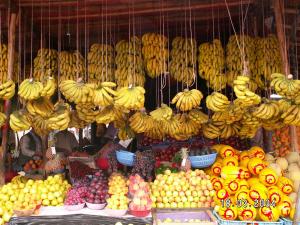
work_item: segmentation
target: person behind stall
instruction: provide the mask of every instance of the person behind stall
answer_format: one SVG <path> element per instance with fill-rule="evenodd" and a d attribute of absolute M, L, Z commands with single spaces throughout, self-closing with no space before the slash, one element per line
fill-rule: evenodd
<path fill-rule="evenodd" d="M 54 137 L 55 139 L 55 144 L 56 152 L 61 152 L 65 154 L 65 156 L 67 156 L 71 154 L 74 149 L 78 148 L 79 144 L 74 134 L 67 129 L 65 130 L 57 132 Z"/>
<path fill-rule="evenodd" d="M 20 142 L 20 154 L 18 160 L 18 166 L 19 166 L 23 167 L 27 161 L 31 160 L 32 158 L 36 156 L 38 157 L 42 157 L 42 140 L 38 134 L 37 134 L 33 128 L 28 133 L 21 137 Z"/>

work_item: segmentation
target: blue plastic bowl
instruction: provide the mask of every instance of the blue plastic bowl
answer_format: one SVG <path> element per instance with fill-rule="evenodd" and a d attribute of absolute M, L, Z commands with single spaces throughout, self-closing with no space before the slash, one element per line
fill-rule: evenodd
<path fill-rule="evenodd" d="M 189 156 L 189 159 L 193 168 L 205 168 L 210 166 L 215 162 L 217 155 L 217 153 L 213 153 L 213 154 L 198 156 Z"/>
<path fill-rule="evenodd" d="M 121 164 L 127 166 L 133 166 L 134 164 L 135 154 L 127 151 L 121 150 L 120 150 L 116 151 L 116 153 L 117 161 Z"/>

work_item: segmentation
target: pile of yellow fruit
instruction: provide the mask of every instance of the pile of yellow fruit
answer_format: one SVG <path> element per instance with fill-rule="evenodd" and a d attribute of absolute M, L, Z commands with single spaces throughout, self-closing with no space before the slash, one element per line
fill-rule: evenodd
<path fill-rule="evenodd" d="M 122 175 L 118 173 L 114 173 L 110 176 L 109 180 L 109 184 L 108 182 L 109 187 L 108 194 L 109 192 L 111 198 L 107 199 L 107 208 L 115 210 L 124 210 L 128 209 L 129 200 L 127 196 L 128 192 L 128 183 L 126 178 Z"/>
<path fill-rule="evenodd" d="M 216 145 L 212 147 L 217 151 L 219 155 L 216 161 L 208 171 L 212 176 L 211 181 L 216 193 L 214 200 L 216 204 L 215 210 L 223 220 L 234 220 L 239 219 L 243 221 L 250 221 L 259 220 L 269 222 L 279 221 L 279 217 L 292 218 L 294 217 L 295 208 L 289 195 L 294 191 L 293 182 L 289 179 L 278 173 L 270 167 L 265 159 L 265 154 L 262 148 L 255 146 L 246 151 L 238 151 L 227 145 Z"/>
<path fill-rule="evenodd" d="M 67 190 L 72 186 L 60 175 L 53 176 L 49 176 L 46 180 L 35 180 L 35 181 L 31 179 L 27 180 L 20 176 L 15 177 L 12 182 L 5 185 L 1 187 L 0 192 L 0 225 L 1 225 L 9 221 L 13 214 L 15 210 L 23 210 L 32 209 L 41 204 L 45 206 L 56 206 L 63 205 L 64 200 Z"/>
<path fill-rule="evenodd" d="M 157 176 L 154 182 L 150 184 L 151 188 L 151 197 L 153 204 L 152 208 L 193 208 L 210 207 L 214 206 L 213 197 L 215 193 L 209 175 L 205 174 L 203 170 L 196 169 L 195 171 L 190 170 L 186 172 L 173 173 L 169 170 L 165 170 L 164 174 L 157 175 Z"/>

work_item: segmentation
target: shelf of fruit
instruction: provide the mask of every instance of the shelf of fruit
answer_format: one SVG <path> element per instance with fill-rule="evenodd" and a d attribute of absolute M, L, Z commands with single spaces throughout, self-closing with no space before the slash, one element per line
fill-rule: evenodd
<path fill-rule="evenodd" d="M 216 161 L 208 172 L 211 176 L 211 182 L 216 193 L 214 197 L 214 201 L 216 205 L 215 211 L 221 220 L 226 220 L 228 225 L 231 223 L 227 221 L 233 221 L 237 220 L 246 221 L 277 222 L 280 217 L 293 219 L 294 218 L 296 193 L 294 193 L 299 185 L 299 171 L 290 171 L 287 175 L 284 171 L 289 168 L 288 162 L 294 163 L 299 161 L 299 154 L 290 155 L 288 159 L 282 158 L 275 158 L 265 153 L 263 149 L 255 146 L 246 151 L 239 152 L 230 146 L 226 145 L 218 145 L 213 147 L 219 153 Z M 299 166 L 295 164 L 290 167 L 290 170 L 293 170 Z M 259 224 L 261 222 L 254 222 Z"/>

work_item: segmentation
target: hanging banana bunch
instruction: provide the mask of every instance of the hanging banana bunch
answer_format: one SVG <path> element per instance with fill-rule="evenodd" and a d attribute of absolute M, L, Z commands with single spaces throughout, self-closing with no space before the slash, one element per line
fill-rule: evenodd
<path fill-rule="evenodd" d="M 193 110 L 189 111 L 188 115 L 191 120 L 192 120 L 197 124 L 203 124 L 207 122 L 209 118 L 207 114 L 203 113 L 201 110 L 196 108 L 197 109 L 191 109 Z"/>
<path fill-rule="evenodd" d="M 4 113 L 0 112 L 0 127 L 2 127 L 5 123 L 6 119 L 6 115 Z"/>
<path fill-rule="evenodd" d="M 49 128 L 50 128 L 53 130 L 63 130 L 67 129 L 70 121 L 70 105 L 67 105 L 69 104 L 58 101 L 54 106 L 54 111 L 51 115 L 46 121 L 48 124 Z"/>
<path fill-rule="evenodd" d="M 8 48 L 6 44 L 4 44 L 0 43 L 0 79 L 0 83 L 5 83 L 8 79 Z M 19 80 L 17 79 L 19 72 L 18 54 L 16 51 L 15 56 L 13 69 L 12 80 L 16 82 Z"/>
<path fill-rule="evenodd" d="M 18 94 L 22 99 L 31 101 L 37 99 L 41 97 L 41 94 L 44 88 L 42 83 L 31 78 L 30 79 L 26 79 L 20 84 Z"/>
<path fill-rule="evenodd" d="M 88 68 L 89 82 L 91 82 L 99 84 L 100 82 L 109 81 L 114 81 L 114 73 L 115 69 L 114 60 L 114 50 L 113 46 L 106 44 L 93 44 L 90 48 L 90 50 L 88 54 Z"/>
<path fill-rule="evenodd" d="M 295 99 L 299 94 L 300 96 L 299 90 L 300 92 L 300 80 L 294 80 L 293 81 L 292 76 L 287 77 L 283 74 L 279 73 L 275 73 L 271 75 L 272 80 L 270 85 L 275 89 L 276 93 L 288 99 Z"/>
<path fill-rule="evenodd" d="M 243 115 L 242 120 L 241 118 L 240 124 L 242 125 L 240 130 L 238 136 L 244 139 L 245 138 L 253 138 L 260 127 L 261 125 L 261 120 L 256 117 L 253 115 L 254 111 L 253 109 L 248 109 Z"/>
<path fill-rule="evenodd" d="M 191 85 L 194 82 L 196 75 L 197 48 L 196 41 L 193 39 L 187 38 L 177 37 L 173 39 L 172 44 L 172 49 L 170 55 L 171 60 L 170 63 L 169 68 L 171 76 L 176 80 L 183 83 L 187 85 Z"/>
<path fill-rule="evenodd" d="M 162 105 L 158 108 L 150 112 L 150 116 L 155 120 L 157 121 L 161 121 L 170 120 L 173 114 L 173 112 L 171 108 L 168 105 L 164 104 L 160 104 Z"/>
<path fill-rule="evenodd" d="M 123 108 L 129 110 L 139 110 L 143 108 L 144 108 L 145 96 L 144 97 L 145 91 L 146 90 L 142 87 L 138 86 L 134 87 L 124 87 L 117 90 L 114 100 L 115 100 L 115 103 L 114 103 L 116 107 Z"/>
<path fill-rule="evenodd" d="M 92 123 L 96 121 L 96 117 L 99 115 L 99 111 L 97 107 L 94 105 L 90 103 L 88 104 L 77 104 L 76 107 L 77 114 L 80 120 L 84 121 L 88 123 Z"/>
<path fill-rule="evenodd" d="M 118 93 L 111 88 L 117 87 L 116 86 L 116 84 L 112 82 L 102 82 L 94 91 L 94 96 L 93 101 L 95 105 L 99 106 L 103 106 L 103 107 L 111 105 L 114 103 L 114 98 L 117 94 Z"/>
<path fill-rule="evenodd" d="M 117 68 L 115 72 L 115 79 L 118 87 L 127 87 L 130 85 L 140 86 L 143 87 L 145 82 L 145 78 L 144 65 L 142 57 L 142 50 L 141 43 L 140 39 L 136 37 L 132 37 L 129 42 L 123 40 L 117 43 L 116 48 L 117 55 L 115 61 Z"/>
<path fill-rule="evenodd" d="M 224 50 L 221 43 L 219 39 L 214 39 L 212 43 L 204 43 L 199 46 L 198 63 L 198 68 L 199 76 L 207 81 L 207 86 L 211 88 L 216 91 L 220 91 L 226 87 L 227 79 L 226 75 L 224 74 L 225 64 L 225 55 Z"/>
<path fill-rule="evenodd" d="M 203 136 L 210 139 L 214 139 L 219 137 L 221 133 L 220 127 L 218 126 L 218 122 L 208 121 L 208 122 L 202 125 L 202 130 Z"/>
<path fill-rule="evenodd" d="M 37 55 L 34 60 L 34 70 L 33 75 L 34 79 L 38 81 L 42 81 L 47 77 L 54 77 L 57 75 L 58 65 L 58 54 L 56 50 L 52 49 L 41 48 L 40 50 L 39 48 Z"/>
<path fill-rule="evenodd" d="M 144 59 L 145 67 L 147 74 L 152 78 L 158 77 L 159 76 L 167 71 L 167 60 L 169 56 L 169 52 L 167 48 L 168 40 L 164 35 L 161 35 L 153 33 L 147 33 L 142 36 L 142 42 L 143 46 L 142 51 Z"/>
<path fill-rule="evenodd" d="M 271 74 L 276 73 L 281 73 L 282 71 L 282 62 L 280 54 L 279 43 L 277 39 L 274 35 L 270 35 L 264 38 L 256 38 L 255 40 L 256 44 L 256 54 L 257 58 L 256 63 L 257 75 L 255 79 L 260 88 L 265 88 L 266 84 L 267 86 L 271 80 Z"/>
<path fill-rule="evenodd" d="M 100 110 L 100 111 L 96 118 L 96 122 L 99 124 L 108 124 L 114 121 L 121 120 L 123 119 L 125 113 L 129 113 L 129 111 L 123 108 L 116 107 L 115 105 L 109 105 L 111 106 L 107 106 Z"/>
<path fill-rule="evenodd" d="M 254 116 L 260 119 L 267 120 L 272 118 L 276 118 L 280 113 L 280 109 L 279 105 L 276 101 L 265 99 L 263 99 L 264 104 L 263 102 L 260 106 L 259 105 L 253 113 Z"/>
<path fill-rule="evenodd" d="M 70 114 L 70 117 L 69 128 L 73 128 L 74 127 L 80 129 L 84 128 L 89 124 L 83 120 L 80 119 L 76 110 L 72 110 Z"/>
<path fill-rule="evenodd" d="M 41 136 L 45 136 L 49 134 L 51 130 L 48 124 L 47 119 L 44 119 L 46 118 L 39 115 L 34 115 L 36 116 L 32 116 L 32 124 L 31 124 L 37 134 Z"/>
<path fill-rule="evenodd" d="M 289 125 L 300 126 L 300 105 L 296 104 L 295 105 L 291 105 L 288 110 L 281 115 L 282 120 L 283 118 L 283 123 L 287 125 Z"/>
<path fill-rule="evenodd" d="M 149 121 L 150 127 L 146 131 L 144 134 L 145 136 L 155 140 L 163 140 L 166 134 L 164 129 L 163 128 L 163 123 L 159 121 L 154 120 L 151 116 L 150 118 L 150 123 Z"/>
<path fill-rule="evenodd" d="M 207 96 L 206 100 L 206 104 L 207 108 L 215 112 L 220 112 L 225 111 L 228 107 L 230 103 L 230 102 L 226 96 L 222 94 L 217 92 L 213 92 L 211 95 Z"/>
<path fill-rule="evenodd" d="M 129 124 L 132 130 L 137 133 L 143 133 L 150 129 L 152 125 L 152 121 L 154 120 L 151 120 L 149 115 L 143 110 L 141 110 L 132 115 L 129 119 Z"/>
<path fill-rule="evenodd" d="M 172 100 L 171 104 L 176 104 L 176 108 L 182 111 L 188 111 L 194 108 L 196 108 L 200 106 L 200 103 L 203 97 L 203 95 L 200 90 L 194 89 L 190 90 L 185 88 L 183 92 L 178 92 Z"/>
<path fill-rule="evenodd" d="M 17 110 L 19 111 L 14 111 L 10 116 L 9 124 L 11 129 L 16 132 L 21 131 L 29 130 L 31 126 L 31 120 L 30 116 L 28 112 L 24 110 Z"/>
<path fill-rule="evenodd" d="M 60 81 L 67 80 L 76 80 L 77 78 L 77 74 L 80 78 L 84 73 L 85 75 L 85 67 L 84 58 L 79 51 L 69 52 L 65 51 L 61 51 L 58 56 L 59 62 L 60 78 Z"/>
<path fill-rule="evenodd" d="M 52 102 L 47 98 L 43 97 L 30 101 L 27 101 L 26 104 L 26 108 L 30 115 L 34 116 L 38 116 L 36 115 L 46 118 L 44 117 L 49 117 L 54 111 L 54 106 Z"/>
<path fill-rule="evenodd" d="M 226 72 L 228 83 L 233 88 L 233 82 L 239 75 L 243 74 L 244 70 L 245 62 L 243 61 L 242 52 L 244 52 L 245 56 L 244 58 L 247 63 L 247 66 L 251 75 L 249 81 L 248 81 L 250 85 L 249 88 L 251 91 L 255 91 L 258 87 L 255 80 L 256 74 L 257 73 L 256 68 L 256 55 L 255 51 L 256 47 L 255 44 L 255 40 L 249 36 L 245 35 L 231 35 L 226 47 L 226 64 L 227 72 Z"/>
<path fill-rule="evenodd" d="M 12 98 L 15 94 L 15 82 L 14 84 L 13 80 L 7 80 L 7 81 L 1 84 L 0 85 L 0 98 L 4 100 L 7 100 Z"/>

